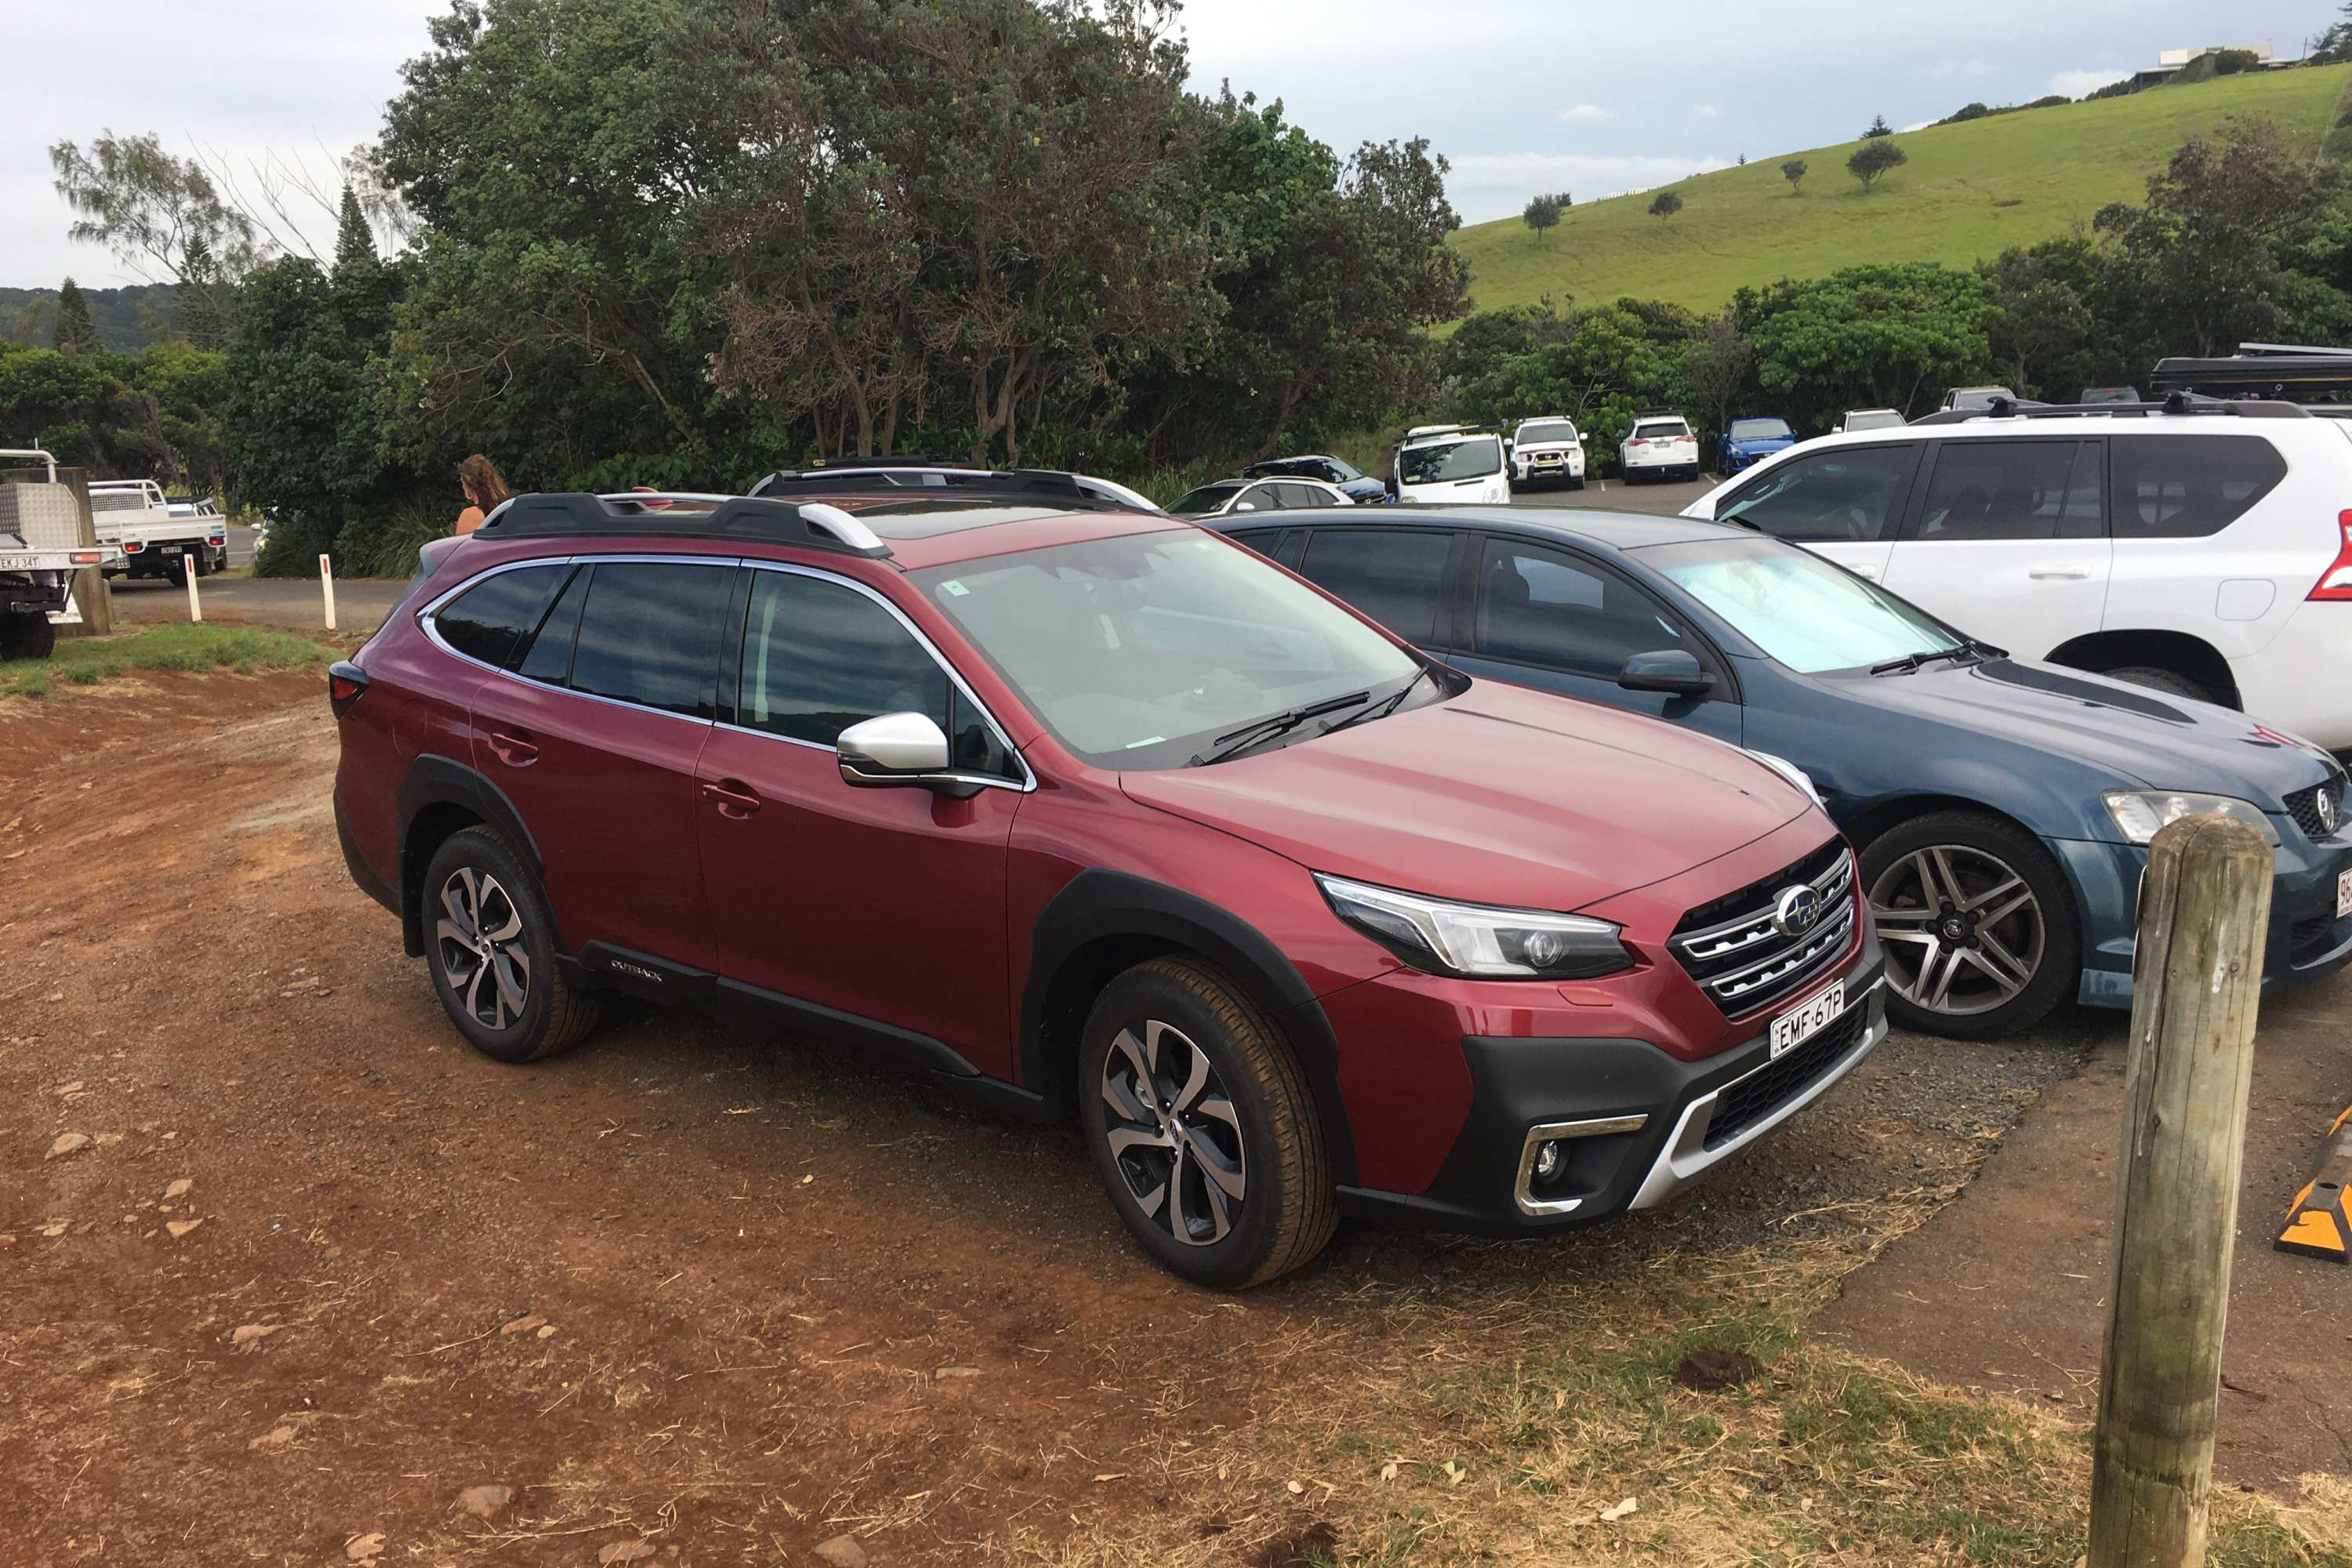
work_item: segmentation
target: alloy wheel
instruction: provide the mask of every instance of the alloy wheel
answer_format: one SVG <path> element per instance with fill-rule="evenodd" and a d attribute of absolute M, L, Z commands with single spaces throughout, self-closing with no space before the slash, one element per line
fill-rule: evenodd
<path fill-rule="evenodd" d="M 1108 1110 L 1105 1134 L 1117 1168 L 1144 1217 L 1181 1244 L 1204 1247 L 1224 1239 L 1237 1221 L 1246 1193 L 1246 1161 L 1237 1113 L 1207 1055 L 1181 1031 L 1160 1020 L 1118 1031 L 1105 1059 L 1099 1092 Z"/>
<path fill-rule="evenodd" d="M 524 943 L 523 922 L 519 906 L 496 877 L 472 867 L 460 866 L 446 880 L 439 893 L 442 910 L 436 928 L 439 961 L 447 984 L 467 1013 L 488 1028 L 504 1030 L 522 1015 L 530 994 L 530 962 Z"/>
<path fill-rule="evenodd" d="M 2041 966 L 2048 933 L 2044 912 L 2027 881 L 2016 869 L 1994 855 L 1961 844 L 1927 845 L 1886 865 L 1869 889 L 1870 903 L 1887 957 L 1889 984 L 1899 995 L 1925 1011 L 1958 1016 L 1989 1012 L 2015 999 L 2030 984 Z"/>

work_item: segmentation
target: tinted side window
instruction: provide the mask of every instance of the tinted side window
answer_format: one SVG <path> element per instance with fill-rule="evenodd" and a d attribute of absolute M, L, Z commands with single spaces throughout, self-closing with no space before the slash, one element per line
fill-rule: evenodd
<path fill-rule="evenodd" d="M 583 566 L 573 574 L 545 617 L 517 667 L 517 672 L 525 678 L 561 686 L 567 681 L 583 608 L 593 571 Z"/>
<path fill-rule="evenodd" d="M 606 563 L 594 567 L 581 616 L 569 681 L 572 689 L 708 720 L 714 715 L 719 626 L 725 618 L 730 568 L 656 563 Z"/>
<path fill-rule="evenodd" d="M 850 587 L 793 574 L 760 570 L 753 578 L 743 650 L 738 721 L 745 726 L 829 747 L 848 726 L 887 712 L 916 711 L 933 717 L 953 739 L 961 734 L 949 708 L 950 683 L 939 665 L 898 620 L 881 606 Z M 981 726 L 976 712 L 963 728 Z"/>
<path fill-rule="evenodd" d="M 1255 485 L 1243 492 L 1238 500 L 1249 502 L 1259 511 L 1279 510 L 1287 504 L 1284 493 L 1288 487 L 1268 482 L 1264 482 Z"/>
<path fill-rule="evenodd" d="M 447 603 L 434 616 L 434 626 L 445 642 L 460 653 L 498 668 L 505 668 L 521 642 L 536 629 L 551 599 L 571 568 L 566 563 L 554 563 L 497 573 Z"/>
<path fill-rule="evenodd" d="M 2285 464 L 2271 443 L 2260 437 L 2222 435 L 2118 436 L 2110 440 L 2115 494 L 2114 531 L 2118 538 L 2168 538 L 2208 536 L 2221 531 L 2256 504 L 2285 477 Z"/>
<path fill-rule="evenodd" d="M 1759 477 L 1717 511 L 1717 521 L 1740 522 L 1777 538 L 1795 542 L 1871 542 L 1889 537 L 1907 490 L 1918 447 L 1912 444 L 1844 447 L 1790 460 Z"/>
<path fill-rule="evenodd" d="M 1484 547 L 1476 622 L 1476 652 L 1483 656 L 1613 679 L 1633 654 L 1692 646 L 1681 629 L 1653 600 L 1627 582 L 1561 552 L 1512 541 L 1489 540 Z"/>
<path fill-rule="evenodd" d="M 1262 554 L 1272 556 L 1278 546 L 1283 530 L 1277 527 L 1233 531 L 1229 536 L 1235 541 Z"/>
<path fill-rule="evenodd" d="M 2022 441 L 1957 439 L 1939 443 L 1920 514 L 1916 536 L 1923 541 L 1993 541 L 2097 537 L 2103 531 L 2096 443 L 2056 440 Z"/>
<path fill-rule="evenodd" d="M 1435 642 L 1453 535 L 1386 528 L 1382 529 L 1323 529 L 1316 531 L 1306 553 L 1302 574 L 1407 640 L 1421 643 Z"/>
<path fill-rule="evenodd" d="M 1331 504 L 1328 499 L 1319 489 L 1308 485 L 1294 482 L 1278 485 L 1283 506 L 1289 508 L 1313 508 Z"/>

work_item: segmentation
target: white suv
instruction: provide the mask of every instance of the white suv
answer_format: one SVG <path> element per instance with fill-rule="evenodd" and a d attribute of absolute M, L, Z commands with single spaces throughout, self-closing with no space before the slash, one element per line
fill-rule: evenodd
<path fill-rule="evenodd" d="M 1676 413 L 1654 411 L 1637 416 L 1628 437 L 1621 444 L 1621 462 L 1624 477 L 1629 482 L 1644 476 L 1681 476 L 1695 480 L 1701 473 L 1697 441 L 1687 422 Z"/>
<path fill-rule="evenodd" d="M 1571 421 L 1560 416 L 1523 420 L 1516 428 L 1511 442 L 1514 482 L 1527 485 L 1544 480 L 1561 480 L 1570 489 L 1581 489 L 1584 483 L 1586 457 L 1579 431 Z"/>
<path fill-rule="evenodd" d="M 1944 414 L 1903 429 L 1829 436 L 1775 456 L 1687 508 L 1685 516 L 1737 522 L 1803 545 L 1926 607 L 1968 634 L 2016 653 L 2233 707 L 2336 751 L 2352 746 L 2352 423 L 2282 403 L 2200 404 L 2179 413 L 2149 405 L 2038 408 L 2008 416 Z"/>

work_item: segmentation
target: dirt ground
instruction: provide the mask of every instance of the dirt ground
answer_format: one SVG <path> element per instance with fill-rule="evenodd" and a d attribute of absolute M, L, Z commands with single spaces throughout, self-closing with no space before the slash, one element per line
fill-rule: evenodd
<path fill-rule="evenodd" d="M 386 915 L 349 884 L 328 815 L 335 739 L 317 676 L 153 677 L 0 708 L 0 1563 L 922 1563 L 1079 1560 L 1099 1538 L 1153 1542 L 1139 1559 L 1286 1564 L 1346 1549 L 1318 1513 L 1318 1482 L 1268 1484 L 1239 1457 L 1285 1426 L 1321 1421 L 1377 1370 L 1457 1358 L 1496 1323 L 1541 1318 L 1550 1291 L 1590 1299 L 1696 1258 L 1826 1249 L 1858 1260 L 1957 1190 L 2037 1095 L 2084 1060 L 2093 1029 L 2073 1018 L 2032 1042 L 1962 1047 L 1898 1036 L 1824 1102 L 1675 1208 L 1542 1243 L 1498 1243 L 1349 1229 L 1314 1267 L 1243 1298 L 1176 1284 L 1127 1244 L 1073 1134 L 984 1120 L 824 1048 L 680 1015 L 625 1012 L 571 1057 L 524 1069 L 497 1066 L 463 1047 Z"/>

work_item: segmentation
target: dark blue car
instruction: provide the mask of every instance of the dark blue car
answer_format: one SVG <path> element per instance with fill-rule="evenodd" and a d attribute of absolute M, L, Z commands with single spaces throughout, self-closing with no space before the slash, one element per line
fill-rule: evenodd
<path fill-rule="evenodd" d="M 1720 443 L 1718 470 L 1727 477 L 1740 472 L 1761 458 L 1797 444 L 1799 439 L 1786 421 L 1774 416 L 1734 419 Z"/>
<path fill-rule="evenodd" d="M 1644 711 L 1796 765 L 1858 848 L 1863 881 L 1886 951 L 1891 1007 L 1908 1026 L 1979 1038 L 2029 1026 L 2063 1000 L 2124 1008 L 2131 998 L 2136 892 L 2156 829 L 2180 814 L 2220 811 L 2249 822 L 2278 846 L 2264 988 L 2317 978 L 2352 959 L 2352 837 L 2340 836 L 2347 776 L 2326 752 L 2232 710 L 1988 649 L 1899 597 L 1804 550 L 1734 526 L 1623 513 L 1418 508 L 1400 513 L 1288 512 L 1277 522 L 1228 516 L 1210 524 L 1274 557 L 1461 670 Z"/>
<path fill-rule="evenodd" d="M 1384 503 L 1390 499 L 1384 480 L 1368 476 L 1344 460 L 1329 455 L 1305 455 L 1269 459 L 1245 467 L 1242 477 L 1254 479 L 1273 476 L 1302 477 L 1329 482 L 1359 505 Z"/>

